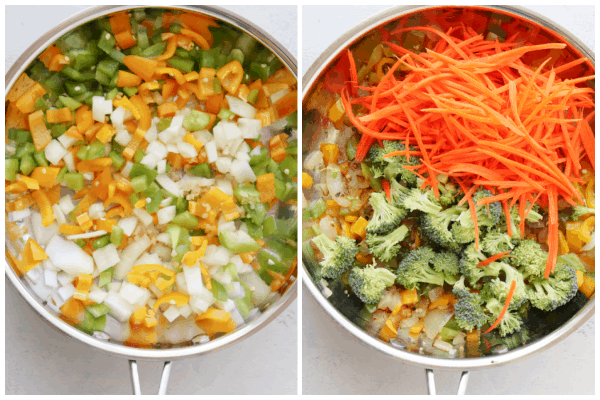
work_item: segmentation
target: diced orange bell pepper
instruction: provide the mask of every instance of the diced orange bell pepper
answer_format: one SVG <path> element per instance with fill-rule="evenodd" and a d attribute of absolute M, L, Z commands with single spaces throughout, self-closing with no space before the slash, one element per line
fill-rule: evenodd
<path fill-rule="evenodd" d="M 56 179 L 60 171 L 60 168 L 54 167 L 36 167 L 31 174 L 31 178 L 35 179 L 41 187 L 50 188 L 54 185 Z"/>
<path fill-rule="evenodd" d="M 177 110 L 178 110 L 177 105 L 175 102 L 167 102 L 158 106 L 157 110 L 159 118 L 163 118 L 170 117 L 174 116 Z"/>
<path fill-rule="evenodd" d="M 53 222 L 55 217 L 53 211 L 52 206 L 48 197 L 44 191 L 40 189 L 32 191 L 32 195 L 36 202 L 40 210 L 42 218 L 42 225 L 45 227 L 50 226 Z"/>
<path fill-rule="evenodd" d="M 139 124 L 139 128 L 145 133 L 151 126 L 151 118 L 152 120 L 151 112 L 147 104 L 139 95 L 135 95 L 130 98 L 131 102 L 138 112 L 140 116 L 138 120 Z"/>
<path fill-rule="evenodd" d="M 134 55 L 130 55 L 123 58 L 123 63 L 134 73 L 143 79 L 147 81 L 153 80 L 155 73 L 155 71 L 158 67 L 158 61 Z"/>
<path fill-rule="evenodd" d="M 269 202 L 275 198 L 275 182 L 274 173 L 266 173 L 268 174 L 259 175 L 257 178 L 257 190 L 259 191 L 261 198 L 261 203 L 265 203 Z"/>
<path fill-rule="evenodd" d="M 212 68 L 201 68 L 198 79 L 198 84 L 200 96 L 199 100 L 207 100 L 211 96 L 215 95 L 215 91 L 213 81 L 216 75 L 216 70 Z"/>
<path fill-rule="evenodd" d="M 414 304 L 418 302 L 419 301 L 419 297 L 415 288 L 411 290 L 405 290 L 400 293 L 403 305 L 410 304 Z"/>
<path fill-rule="evenodd" d="M 15 104 L 18 109 L 21 113 L 27 114 L 33 112 L 35 103 L 37 99 L 38 99 L 47 93 L 45 89 L 38 83 L 36 83 L 33 85 L 19 97 Z"/>
<path fill-rule="evenodd" d="M 46 111 L 46 116 L 48 123 L 58 123 L 69 122 L 73 121 L 73 116 L 71 111 L 68 107 L 64 107 L 60 109 L 50 109 Z"/>
<path fill-rule="evenodd" d="M 116 203 L 122 206 L 123 207 L 123 211 L 125 215 L 129 215 L 133 211 L 133 207 L 131 205 L 129 201 L 125 196 L 121 194 L 119 194 L 107 199 L 103 204 L 106 209 L 110 204 Z"/>
<path fill-rule="evenodd" d="M 163 304 L 173 304 L 173 303 L 179 307 L 186 305 L 189 301 L 190 296 L 183 293 L 177 292 L 170 292 L 163 295 L 158 298 L 153 306 L 153 309 L 157 310 L 159 306 Z"/>
<path fill-rule="evenodd" d="M 141 129 L 136 129 L 130 141 L 124 150 L 122 154 L 124 158 L 128 161 L 132 161 L 136 151 L 139 146 L 144 138 L 146 131 Z"/>
<path fill-rule="evenodd" d="M 39 110 L 28 115 L 28 120 L 30 129 L 35 147 L 38 152 L 45 148 L 52 139 L 50 132 L 46 127 L 43 117 L 44 114 L 42 110 Z"/>
<path fill-rule="evenodd" d="M 309 173 L 304 172 L 302 174 L 302 187 L 305 188 L 309 189 L 312 187 L 313 181 L 312 177 L 308 174 Z"/>
<path fill-rule="evenodd" d="M 87 160 L 81 161 L 76 164 L 76 167 L 79 172 L 100 172 L 108 168 L 112 165 L 112 159 L 108 157 L 103 158 L 99 158 L 92 160 Z"/>
<path fill-rule="evenodd" d="M 83 105 L 77 109 L 75 114 L 75 118 L 77 129 L 80 133 L 85 133 L 94 125 L 93 114 L 87 105 Z"/>
<path fill-rule="evenodd" d="M 234 95 L 237 91 L 242 81 L 244 72 L 241 64 L 236 60 L 234 60 L 224 66 L 217 72 L 217 76 L 220 82 L 222 87 L 230 94 Z"/>
<path fill-rule="evenodd" d="M 163 101 L 167 101 L 170 98 L 176 94 L 177 90 L 178 84 L 175 80 L 169 79 L 167 79 L 163 84 L 162 89 L 161 96 L 162 94 Z"/>

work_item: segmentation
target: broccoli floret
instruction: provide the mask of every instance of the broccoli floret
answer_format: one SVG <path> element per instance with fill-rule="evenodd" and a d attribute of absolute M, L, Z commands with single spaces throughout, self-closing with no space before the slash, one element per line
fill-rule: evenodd
<path fill-rule="evenodd" d="M 409 186 L 413 187 L 416 185 L 417 177 L 412 171 L 403 168 L 403 165 L 410 166 L 416 166 L 420 164 L 419 158 L 410 155 L 407 161 L 406 156 L 396 156 L 391 157 L 384 158 L 388 163 L 384 171 L 386 179 L 390 180 L 398 177 Z M 383 141 L 385 154 L 405 150 L 405 145 L 400 141 L 388 141 Z M 411 146 L 409 150 L 417 150 Z"/>
<path fill-rule="evenodd" d="M 459 267 L 459 261 L 458 257 L 455 253 L 451 252 L 443 252 L 441 253 L 437 253 L 431 258 L 430 262 L 432 266 L 435 271 L 440 272 L 444 274 L 445 280 L 448 284 L 453 284 L 457 281 L 456 276 L 460 274 Z"/>
<path fill-rule="evenodd" d="M 575 269 L 563 262 L 559 261 L 556 265 L 553 274 L 552 272 L 547 280 L 541 277 L 530 280 L 530 284 L 528 287 L 528 296 L 533 306 L 544 311 L 551 311 L 565 304 L 573 298 L 578 290 L 577 278 Z"/>
<path fill-rule="evenodd" d="M 513 245 L 521 239 L 521 232 L 519 226 L 520 222 L 520 218 L 517 207 L 510 208 L 511 228 L 511 235 L 509 235 L 513 240 Z M 502 233 L 508 233 L 506 217 L 504 212 L 503 212 L 499 222 L 494 229 L 496 231 Z"/>
<path fill-rule="evenodd" d="M 459 298 L 468 296 L 471 292 L 469 287 L 467 287 L 465 281 L 466 277 L 463 275 L 457 281 L 453 286 L 453 287 L 452 291 L 455 296 Z"/>
<path fill-rule="evenodd" d="M 513 333 L 520 331 L 523 324 L 523 321 L 517 310 L 508 309 L 497 327 L 501 336 L 504 337 Z M 497 299 L 493 298 L 486 303 L 486 307 L 491 313 L 490 323 L 494 323 L 500 315 L 505 305 Z"/>
<path fill-rule="evenodd" d="M 460 273 L 468 279 L 471 286 L 474 287 L 481 278 L 488 276 L 493 277 L 497 277 L 501 270 L 499 263 L 493 262 L 486 266 L 480 267 L 476 266 L 487 257 L 479 250 L 475 249 L 475 243 L 470 243 L 463 251 L 459 264 Z"/>
<path fill-rule="evenodd" d="M 480 295 L 475 293 L 468 293 L 467 295 L 458 299 L 454 306 L 455 319 L 459 327 L 468 331 L 472 331 L 474 329 L 481 329 L 482 326 L 488 323 L 490 318 L 486 313 L 486 310 L 483 306 L 483 301 Z"/>
<path fill-rule="evenodd" d="M 424 213 L 421 218 L 421 227 L 424 234 L 432 241 L 441 246 L 453 251 L 458 250 L 460 247 L 453 237 L 450 226 L 453 220 L 459 216 L 461 212 L 461 209 L 456 207 L 452 207 L 435 214 Z"/>
<path fill-rule="evenodd" d="M 385 236 L 369 233 L 367 233 L 365 242 L 369 248 L 369 250 L 374 256 L 383 261 L 389 261 L 396 257 L 401 247 L 400 242 L 405 239 L 408 233 L 408 229 L 404 224 Z"/>
<path fill-rule="evenodd" d="M 595 215 L 595 209 L 589 208 L 584 206 L 580 206 L 578 205 L 572 208 L 571 220 L 576 221 L 581 217 L 584 215 L 591 214 Z"/>
<path fill-rule="evenodd" d="M 511 237 L 507 234 L 496 231 L 490 231 L 481 239 L 480 244 L 483 251 L 487 253 L 492 255 L 511 250 L 514 248 Z"/>
<path fill-rule="evenodd" d="M 471 217 L 469 210 L 465 210 L 460 213 L 455 223 L 452 224 L 451 231 L 453 240 L 459 244 L 465 244 L 473 242 L 475 239 L 475 227 L 474 222 Z"/>
<path fill-rule="evenodd" d="M 492 227 L 496 225 L 500 222 L 501 217 L 503 213 L 501 203 L 498 201 L 478 206 L 477 202 L 487 197 L 493 196 L 491 192 L 487 190 L 483 189 L 483 190 L 480 189 L 473 194 L 473 201 L 476 207 L 477 215 L 478 226 L 483 226 Z"/>
<path fill-rule="evenodd" d="M 364 303 L 371 304 L 376 304 L 381 300 L 384 290 L 394 284 L 396 276 L 392 272 L 385 268 L 376 268 L 372 265 L 369 265 L 363 269 L 355 267 L 351 270 L 349 277 L 349 283 L 353 291 Z"/>
<path fill-rule="evenodd" d="M 564 262 L 565 263 L 573 268 L 577 271 L 587 272 L 585 266 L 581 261 L 578 256 L 574 253 L 567 253 L 569 254 L 565 254 L 558 257 L 558 261 Z"/>
<path fill-rule="evenodd" d="M 336 241 L 330 240 L 325 234 L 321 234 L 312 240 L 324 256 L 323 260 L 320 262 L 321 268 L 321 275 L 325 278 L 335 279 L 339 277 L 344 273 L 349 270 L 354 263 L 358 250 L 358 246 L 354 240 L 343 236 L 337 236 Z"/>
<path fill-rule="evenodd" d="M 458 202 L 459 192 L 458 188 L 454 184 L 450 183 L 444 184 L 446 185 L 440 183 L 438 186 L 440 193 L 439 201 L 441 205 L 445 207 L 456 204 Z"/>
<path fill-rule="evenodd" d="M 406 210 L 396 207 L 388 202 L 385 193 L 381 192 L 371 193 L 369 202 L 373 209 L 373 215 L 366 228 L 367 232 L 380 235 L 386 234 L 401 224 L 407 213 Z"/>
<path fill-rule="evenodd" d="M 520 242 L 518 246 L 511 252 L 512 256 L 508 261 L 513 265 L 520 269 L 526 277 L 533 276 L 541 276 L 544 274 L 548 257 L 548 253 L 543 250 L 538 242 L 532 239 L 528 239 Z"/>
<path fill-rule="evenodd" d="M 401 203 L 402 199 L 410 192 L 410 189 L 400 184 L 396 179 L 392 179 L 389 181 L 390 185 L 390 191 L 391 203 L 397 207 L 402 209 Z"/>
<path fill-rule="evenodd" d="M 410 252 L 400 263 L 396 272 L 397 278 L 397 282 L 401 285 L 410 290 L 418 287 L 420 283 L 429 283 L 440 286 L 444 285 L 444 274 L 436 271 L 429 265 L 431 259 L 435 256 L 435 252 L 430 248 L 426 246 L 420 246 Z"/>
<path fill-rule="evenodd" d="M 367 155 L 367 159 L 371 164 L 370 170 L 372 178 L 376 179 L 380 177 L 384 176 L 384 171 L 388 163 L 388 162 L 384 157 L 385 154 L 387 154 L 383 148 L 376 143 L 373 143 L 369 150 Z"/>
<path fill-rule="evenodd" d="M 442 209 L 435 198 L 431 193 L 422 191 L 414 188 L 402 199 L 401 204 L 404 208 L 412 211 L 417 210 L 421 211 L 425 213 L 439 213 Z"/>
<path fill-rule="evenodd" d="M 517 283 L 510 304 L 510 309 L 517 309 L 528 301 L 528 296 L 527 287 L 524 281 L 521 273 L 508 264 L 500 262 L 500 266 L 499 266 L 505 277 L 504 279 L 497 277 L 486 283 L 480 293 L 482 298 L 486 301 L 488 301 L 493 298 L 498 299 L 501 303 L 505 302 L 513 280 Z"/>

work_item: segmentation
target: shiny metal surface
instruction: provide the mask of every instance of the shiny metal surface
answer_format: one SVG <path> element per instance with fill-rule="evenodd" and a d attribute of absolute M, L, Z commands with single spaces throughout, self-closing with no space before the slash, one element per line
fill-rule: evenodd
<path fill-rule="evenodd" d="M 329 298 L 324 297 L 318 284 L 312 280 L 308 258 L 303 257 L 304 274 L 308 278 L 303 281 L 304 286 L 320 307 L 330 318 L 363 344 L 401 361 L 428 369 L 441 369 L 467 371 L 512 363 L 538 353 L 556 344 L 583 325 L 595 313 L 594 297 L 569 321 L 541 339 L 532 341 L 512 350 L 496 349 L 480 357 L 466 358 L 443 358 L 438 356 L 424 355 L 405 350 L 403 343 L 396 341 L 389 344 L 382 341 L 357 324 L 361 321 L 358 310 L 339 293 Z M 333 43 L 310 67 L 303 77 L 303 154 L 309 153 L 318 141 L 316 132 L 322 128 L 322 113 L 315 111 L 307 117 L 307 105 L 312 96 L 321 95 L 321 99 L 327 99 L 323 92 L 318 90 L 319 81 L 341 54 L 349 47 L 354 45 L 378 27 L 382 26 L 401 18 L 406 18 L 415 13 L 433 12 L 443 7 L 415 6 L 404 6 L 391 8 L 373 16 L 349 31 Z M 594 68 L 594 53 L 580 41 L 554 22 L 529 10 L 515 6 L 487 6 L 475 8 L 508 15 L 523 20 L 527 24 L 541 27 L 547 35 L 553 36 L 555 40 L 563 41 L 569 44 L 566 50 L 575 55 L 587 57 L 592 65 L 588 68 Z M 468 375 L 463 372 L 458 391 L 465 391 Z M 428 390 L 435 392 L 435 386 L 428 380 Z"/>
<path fill-rule="evenodd" d="M 154 360 L 159 361 L 180 359 L 214 351 L 234 343 L 256 332 L 275 318 L 295 299 L 297 291 L 296 278 L 293 276 L 282 291 L 281 297 L 267 307 L 259 317 L 232 333 L 208 342 L 199 339 L 184 347 L 179 347 L 160 349 L 138 349 L 106 340 L 102 335 L 95 337 L 86 334 L 62 321 L 41 303 L 38 298 L 15 273 L 5 259 L 5 275 L 30 307 L 46 322 L 56 330 L 69 337 L 74 338 L 99 350 L 109 354 L 130 359 Z M 42 36 L 22 54 L 5 76 L 5 91 L 8 92 L 16 80 L 32 61 L 48 46 L 67 32 L 87 22 L 111 13 L 136 8 L 131 6 L 97 6 L 85 10 L 65 20 Z M 278 56 L 286 67 L 297 77 L 297 63 L 294 57 L 274 38 L 242 17 L 228 10 L 214 6 L 178 6 L 157 8 L 185 10 L 212 16 L 247 32 L 270 49 Z M 165 392 L 171 364 L 163 372 Z M 137 366 L 134 360 L 131 367 L 132 377 L 137 375 Z M 139 389 L 139 383 L 137 389 L 134 382 L 134 391 Z M 6 246 L 10 246 L 7 240 Z"/>

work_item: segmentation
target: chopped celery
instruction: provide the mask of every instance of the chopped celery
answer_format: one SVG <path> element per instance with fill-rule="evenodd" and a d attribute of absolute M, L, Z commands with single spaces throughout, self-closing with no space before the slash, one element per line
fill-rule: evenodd
<path fill-rule="evenodd" d="M 227 63 L 236 60 L 242 64 L 243 66 L 245 57 L 243 52 L 242 51 L 242 50 L 236 48 L 232 50 L 229 54 L 227 58 Z"/>
<path fill-rule="evenodd" d="M 36 162 L 38 166 L 44 167 L 48 167 L 49 165 L 45 155 L 45 151 L 44 150 L 40 150 L 40 151 L 33 154 L 33 157 Z"/>
<path fill-rule="evenodd" d="M 252 104 L 256 104 L 256 103 L 258 99 L 259 92 L 258 89 L 253 89 L 249 94 L 247 97 L 247 99 L 248 103 Z"/>
<path fill-rule="evenodd" d="M 17 143 L 22 143 L 31 142 L 33 141 L 31 133 L 29 131 L 17 129 L 15 128 L 10 128 L 8 132 L 8 136 L 9 140 L 13 140 Z"/>
<path fill-rule="evenodd" d="M 147 177 L 146 175 L 141 175 L 134 177 L 131 181 L 131 185 L 135 193 L 139 193 L 144 191 L 148 188 Z"/>
<path fill-rule="evenodd" d="M 280 180 L 276 178 L 275 181 L 275 190 L 276 196 L 280 201 L 285 202 L 295 199 L 297 196 L 297 183 L 292 181 L 285 182 Z"/>
<path fill-rule="evenodd" d="M 124 232 L 123 229 L 115 225 L 114 227 L 113 225 L 112 231 L 110 235 L 110 242 L 116 246 L 118 247 L 121 246 Z"/>
<path fill-rule="evenodd" d="M 37 166 L 35 162 L 33 157 L 29 154 L 27 154 L 20 159 L 20 170 L 23 175 L 25 175 L 29 176 L 31 173 L 36 167 Z"/>
<path fill-rule="evenodd" d="M 86 310 L 83 321 L 79 324 L 75 325 L 75 327 L 89 334 L 95 331 L 103 331 L 106 325 L 106 315 L 104 314 L 98 318 L 94 318 L 94 317 L 90 312 Z"/>
<path fill-rule="evenodd" d="M 220 231 L 219 234 L 219 240 L 220 244 L 229 250 L 234 253 L 242 253 L 251 252 L 257 250 L 261 247 L 259 243 L 246 233 L 242 231 Z"/>
<path fill-rule="evenodd" d="M 199 222 L 198 218 L 190 213 L 189 211 L 185 211 L 175 216 L 171 222 L 185 228 L 189 229 L 193 229 L 197 227 Z"/>
<path fill-rule="evenodd" d="M 49 108 L 48 104 L 46 103 L 42 97 L 41 97 L 37 99 L 34 104 L 34 109 L 37 110 L 47 111 Z"/>
<path fill-rule="evenodd" d="M 120 170 L 125 163 L 125 159 L 118 153 L 115 151 L 111 151 L 109 154 L 110 159 L 111 158 L 112 162 L 112 166 L 116 171 Z"/>
<path fill-rule="evenodd" d="M 17 146 L 16 151 L 14 155 L 15 158 L 22 158 L 28 155 L 32 155 L 36 152 L 35 145 L 34 147 L 33 143 L 27 142 L 28 143 L 21 144 Z"/>
<path fill-rule="evenodd" d="M 5 179 L 9 181 L 14 181 L 16 180 L 16 176 L 19 166 L 19 161 L 16 159 L 5 159 Z"/>
<path fill-rule="evenodd" d="M 119 89 L 117 88 L 113 88 L 105 95 L 106 100 L 111 100 L 115 99 L 119 92 Z"/>
<path fill-rule="evenodd" d="M 280 162 L 279 167 L 282 172 L 287 179 L 290 179 L 297 176 L 297 162 L 295 158 L 291 157 L 287 157 L 282 161 Z"/>
<path fill-rule="evenodd" d="M 112 267 L 100 272 L 98 286 L 101 287 L 105 286 L 110 283 L 112 282 L 112 278 L 114 271 L 114 267 Z M 113 233 L 115 228 L 116 227 L 113 227 Z"/>
<path fill-rule="evenodd" d="M 64 181 L 64 176 L 68 171 L 68 167 L 66 166 L 64 166 L 59 172 L 56 179 L 56 183 L 62 183 L 63 179 Z"/>
<path fill-rule="evenodd" d="M 87 154 L 87 160 L 91 160 L 103 157 L 105 156 L 105 144 L 100 141 L 94 141 L 89 147 Z"/>
<path fill-rule="evenodd" d="M 219 282 L 214 279 L 211 279 L 212 287 L 211 291 L 215 299 L 222 302 L 226 302 L 228 299 L 227 292 L 224 286 Z"/>
<path fill-rule="evenodd" d="M 249 57 L 252 53 L 258 43 L 256 39 L 244 32 L 238 38 L 234 47 L 239 50 L 244 56 Z"/>
<path fill-rule="evenodd" d="M 241 286 L 244 288 L 245 294 L 243 298 L 235 299 L 234 301 L 240 313 L 244 318 L 248 316 L 252 305 L 252 296 L 253 298 L 252 291 L 242 282 L 240 282 Z"/>
<path fill-rule="evenodd" d="M 231 118 L 236 115 L 231 111 L 228 109 L 221 109 L 217 115 L 219 119 L 227 121 L 231 119 Z"/>
<path fill-rule="evenodd" d="M 155 180 L 158 175 L 158 171 L 151 169 L 145 165 L 137 163 L 134 163 L 130 171 L 129 176 L 130 178 L 134 178 L 138 176 L 143 175 L 147 177 L 147 184 L 150 185 Z"/>
<path fill-rule="evenodd" d="M 197 110 L 193 110 L 183 119 L 183 127 L 187 130 L 191 132 L 198 131 L 202 130 L 206 128 L 210 122 L 210 116 L 206 113 Z"/>
<path fill-rule="evenodd" d="M 89 146 L 81 146 L 76 153 L 77 158 L 81 160 L 87 160 L 87 156 L 89 148 Z"/>
<path fill-rule="evenodd" d="M 157 193 L 151 196 L 150 195 L 151 200 L 150 202 L 146 204 L 146 211 L 150 214 L 156 213 L 159 209 L 160 203 L 163 199 L 162 195 L 157 190 Z"/>
<path fill-rule="evenodd" d="M 357 139 L 353 137 L 347 143 L 346 150 L 347 156 L 350 161 L 354 160 L 357 150 L 358 145 L 358 141 Z"/>
<path fill-rule="evenodd" d="M 263 232 L 265 236 L 269 236 L 273 234 L 274 233 L 276 228 L 275 219 L 273 216 L 269 216 L 271 217 L 265 219 L 263 222 Z"/>
<path fill-rule="evenodd" d="M 69 189 L 77 191 L 83 189 L 84 185 L 84 179 L 83 174 L 79 173 L 75 173 L 67 172 L 69 173 L 65 173 L 64 177 L 66 182 Z"/>
<path fill-rule="evenodd" d="M 188 205 L 189 203 L 186 199 L 182 197 L 178 197 L 175 202 L 176 210 L 177 214 L 182 213 L 188 209 Z M 170 193 L 168 197 L 174 197 Z"/>
<path fill-rule="evenodd" d="M 263 226 L 260 224 L 255 224 L 252 219 L 246 218 L 244 221 L 248 230 L 248 234 L 253 238 L 256 239 L 260 239 L 264 238 L 264 233 Z"/>
<path fill-rule="evenodd" d="M 80 239 L 75 242 L 78 246 L 82 248 L 83 247 L 86 245 L 86 241 L 84 239 Z"/>
<path fill-rule="evenodd" d="M 180 47 L 178 47 L 175 52 L 175 56 L 179 58 L 188 59 L 192 59 L 190 52 Z"/>
<path fill-rule="evenodd" d="M 297 155 L 298 148 L 297 143 L 297 139 L 293 139 L 289 141 L 288 142 L 288 147 L 285 149 L 286 153 L 294 157 L 298 156 Z M 295 158 L 294 162 L 298 161 Z"/>
<path fill-rule="evenodd" d="M 162 119 L 161 119 L 158 125 L 158 131 L 161 132 L 170 127 L 170 126 L 172 119 L 173 118 L 164 118 Z"/>
<path fill-rule="evenodd" d="M 107 305 L 103 304 L 92 304 L 94 305 L 87 306 L 86 309 L 94 318 L 98 318 L 110 312 L 111 310 Z"/>
<path fill-rule="evenodd" d="M 138 88 L 136 87 L 124 87 L 122 89 L 125 95 L 126 95 L 129 97 L 136 95 L 138 91 Z"/>
<path fill-rule="evenodd" d="M 110 242 L 110 235 L 107 234 L 100 237 L 93 241 L 93 248 L 95 249 L 99 249 L 104 247 L 108 245 Z"/>
<path fill-rule="evenodd" d="M 101 72 L 110 77 L 111 77 L 118 73 L 119 63 L 115 60 L 108 59 L 104 59 L 97 64 L 96 70 Z"/>
<path fill-rule="evenodd" d="M 209 164 L 205 162 L 205 163 L 198 164 L 186 171 L 190 174 L 194 176 L 206 178 L 212 178 L 214 175 L 213 171 Z"/>

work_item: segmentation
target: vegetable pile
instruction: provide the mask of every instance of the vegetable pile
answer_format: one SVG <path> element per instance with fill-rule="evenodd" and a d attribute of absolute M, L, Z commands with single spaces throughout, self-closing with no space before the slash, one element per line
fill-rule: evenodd
<path fill-rule="evenodd" d="M 296 218 L 287 219 L 284 205 L 295 207 L 297 189 L 296 80 L 275 55 L 249 35 L 205 16 L 174 11 L 136 9 L 93 21 L 69 33 L 47 48 L 17 81 L 6 97 L 6 151 L 5 156 L 6 230 L 15 251 L 6 251 L 9 262 L 48 306 L 85 333 L 104 332 L 113 339 L 139 348 L 188 341 L 201 333 L 214 337 L 231 332 L 260 314 L 259 307 L 285 289 L 296 270 Z"/>
<path fill-rule="evenodd" d="M 567 46 L 561 43 L 531 44 L 517 33 L 509 37 L 491 25 L 487 33 L 457 24 L 445 32 L 435 25 L 403 27 L 381 33 L 383 42 L 373 46 L 370 58 L 357 59 L 349 49 L 332 70 L 345 69 L 346 82 L 338 82 L 335 72 L 324 76 L 323 88 L 335 94 L 327 114 L 332 125 L 318 151 L 308 154 L 304 161 L 303 188 L 310 190 L 317 179 L 322 180 L 309 194 L 322 198 L 305 205 L 304 254 L 322 253 L 319 270 L 313 272 L 329 295 L 327 279 L 338 281 L 362 302 L 373 316 L 371 323 L 385 341 L 396 336 L 415 346 L 428 347 L 451 353 L 493 331 L 504 337 L 527 330 L 529 308 L 550 314 L 575 301 L 578 291 L 587 299 L 594 294 L 594 200 L 595 136 L 590 125 L 595 115 L 594 89 L 584 85 L 594 80 L 594 75 L 562 80 L 559 75 L 588 61 L 583 58 L 556 65 L 556 53 Z M 530 53 L 539 61 L 532 67 Z"/>

